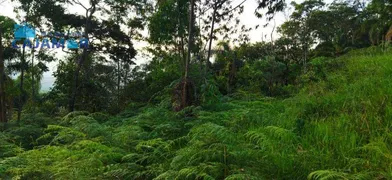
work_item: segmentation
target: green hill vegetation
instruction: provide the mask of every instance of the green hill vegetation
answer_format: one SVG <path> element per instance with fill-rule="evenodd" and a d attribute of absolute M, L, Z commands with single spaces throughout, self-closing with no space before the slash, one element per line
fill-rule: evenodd
<path fill-rule="evenodd" d="M 392 0 L 341 0 L 337 1 L 309 0 L 290 2 L 283 0 L 22 0 L 0 0 L 0 9 L 14 7 L 13 14 L 0 15 L 0 180 L 263 180 L 337 180 L 387 180 L 392 179 L 392 50 L 391 42 L 392 20 Z M 41 84 L 46 83 L 42 76 L 55 66 L 53 86 L 46 92 L 41 92 Z"/>
<path fill-rule="evenodd" d="M 374 47 L 353 51 L 339 58 L 315 58 L 308 67 L 308 72 L 302 76 L 303 84 L 290 97 L 269 98 L 259 95 L 239 92 L 226 96 L 220 96 L 217 102 L 202 106 L 191 106 L 178 112 L 172 112 L 170 102 L 164 101 L 157 105 L 140 107 L 135 105 L 115 116 L 108 115 L 101 113 L 73 112 L 58 118 L 47 117 L 42 114 L 25 114 L 22 119 L 23 127 L 11 126 L 5 131 L 0 133 L 0 179 L 157 179 L 302 179 L 392 179 L 392 173 L 392 120 L 392 51 Z"/>

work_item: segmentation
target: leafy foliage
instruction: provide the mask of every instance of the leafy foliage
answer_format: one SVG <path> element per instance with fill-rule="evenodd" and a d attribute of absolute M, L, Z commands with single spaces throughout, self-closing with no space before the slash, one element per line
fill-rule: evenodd
<path fill-rule="evenodd" d="M 142 107 L 137 109 L 130 107 L 137 114 L 129 116 L 122 114 L 111 116 L 100 113 L 76 112 L 70 113 L 58 121 L 42 120 L 44 128 L 37 131 L 41 135 L 32 139 L 36 148 L 23 150 L 15 144 L 22 139 L 12 139 L 11 135 L 31 127 L 25 126 L 1 134 L 0 169 L 3 178 L 16 177 L 27 179 L 41 179 L 54 178 L 58 179 L 97 178 L 114 179 L 118 178 L 131 179 L 284 179 L 292 178 L 299 179 L 357 179 L 390 178 L 390 166 L 392 159 L 390 148 L 391 137 L 389 117 L 391 117 L 391 104 L 387 101 L 390 88 L 389 69 L 392 65 L 389 61 L 390 55 L 370 49 L 362 49 L 360 53 L 355 52 L 337 59 L 320 58 L 312 63 L 310 70 L 316 72 L 313 77 L 320 77 L 317 81 L 308 81 L 299 93 L 292 97 L 281 99 L 255 97 L 252 99 L 232 97 L 204 107 L 192 107 L 179 112 L 172 112 L 167 106 Z M 333 65 L 338 62 L 343 63 L 339 69 L 332 69 L 322 63 Z M 370 87 L 378 87 L 370 91 L 363 88 Z"/>
<path fill-rule="evenodd" d="M 26 21 L 41 29 L 66 30 L 84 30 L 83 36 L 91 41 L 91 46 L 78 50 L 70 50 L 65 57 L 58 59 L 48 51 L 41 50 L 36 54 L 9 48 L 1 48 L 0 57 L 5 66 L 1 73 L 2 128 L 0 134 L 0 179 L 202 179 L 392 179 L 392 107 L 391 98 L 392 50 L 389 44 L 383 42 L 391 26 L 391 0 L 373 0 L 368 3 L 357 1 L 338 1 L 328 4 L 320 0 L 307 0 L 301 3 L 292 2 L 293 11 L 278 29 L 279 38 L 268 42 L 248 43 L 247 33 L 252 29 L 242 25 L 237 16 L 244 11 L 243 2 L 234 7 L 231 0 L 201 1 L 168 0 L 156 1 L 90 0 L 84 4 L 77 0 L 44 1 L 20 0 L 16 11 L 26 15 Z M 58 65 L 55 73 L 56 83 L 48 93 L 38 93 L 43 72 L 49 70 L 45 63 L 56 61 Z M 261 8 L 267 8 L 266 17 L 270 21 L 274 14 L 286 6 L 282 0 L 260 0 L 254 14 L 261 18 Z M 134 40 L 144 40 L 150 43 L 147 49 L 151 56 L 151 61 L 136 66 L 134 62 L 137 53 L 133 46 Z M 13 20 L 0 16 L 1 45 L 11 39 Z M 69 14 L 66 7 L 74 4 L 85 10 L 85 15 Z M 144 37 L 139 31 L 148 28 L 148 37 Z M 213 40 L 220 40 L 213 50 Z M 18 107 L 18 113 L 13 112 L 14 106 Z"/>

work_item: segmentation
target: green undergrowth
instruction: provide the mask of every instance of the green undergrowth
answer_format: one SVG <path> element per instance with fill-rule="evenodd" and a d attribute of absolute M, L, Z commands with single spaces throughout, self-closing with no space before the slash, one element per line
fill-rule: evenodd
<path fill-rule="evenodd" d="M 308 74 L 304 75 L 305 83 L 299 92 L 291 97 L 282 99 L 254 96 L 239 96 L 225 97 L 220 103 L 201 107 L 190 107 L 180 112 L 173 112 L 163 103 L 157 106 L 129 110 L 117 116 L 109 116 L 102 113 L 74 112 L 58 119 L 49 119 L 43 115 L 26 116 L 21 127 L 12 126 L 6 131 L 0 134 L 0 179 L 165 179 L 226 179 L 230 180 L 239 179 L 392 179 L 392 55 L 391 51 L 384 51 L 370 48 L 365 50 L 357 50 L 340 58 L 326 61 L 321 64 L 316 60 L 312 62 Z M 38 116 L 43 120 L 41 126 L 30 119 Z M 317 73 L 311 72 L 317 69 Z"/>

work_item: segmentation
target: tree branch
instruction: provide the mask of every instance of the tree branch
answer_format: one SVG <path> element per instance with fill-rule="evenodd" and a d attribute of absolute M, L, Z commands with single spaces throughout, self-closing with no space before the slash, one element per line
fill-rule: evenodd
<path fill-rule="evenodd" d="M 226 12 L 220 15 L 220 16 L 224 16 L 228 14 L 236 9 L 246 2 L 248 0 L 243 0 L 242 2 L 233 8 Z"/>
<path fill-rule="evenodd" d="M 78 0 L 72 0 L 73 3 L 74 1 L 74 3 L 79 5 L 83 7 L 85 10 L 90 10 L 88 9 Z"/>

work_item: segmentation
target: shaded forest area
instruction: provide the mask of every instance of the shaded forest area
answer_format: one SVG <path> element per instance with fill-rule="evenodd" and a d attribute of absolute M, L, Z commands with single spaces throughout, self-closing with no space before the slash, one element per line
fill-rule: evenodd
<path fill-rule="evenodd" d="M 255 16 L 271 24 L 278 13 L 287 14 L 287 20 L 263 38 L 269 41 L 250 43 L 248 32 L 265 27 L 264 23 L 251 28 L 244 26 L 240 19 L 246 1 L 216 0 L 162 0 L 158 1 L 136 0 L 15 0 L 19 20 L 0 15 L 0 179 L 229 179 L 392 179 L 391 87 L 392 63 L 392 0 L 351 0 L 328 3 L 321 0 L 306 0 L 300 3 L 280 0 L 261 0 L 253 10 Z M 26 47 L 22 43 L 32 39 L 17 39 L 18 49 L 12 47 L 15 22 L 25 22 L 40 30 L 61 32 L 80 31 L 90 45 L 77 49 L 58 48 L 64 55 L 60 59 L 52 49 Z M 48 71 L 48 63 L 57 63 L 54 87 L 48 92 L 40 92 L 43 73 Z M 141 41 L 148 42 L 147 52 L 153 58 L 144 64 L 135 64 L 135 57 L 139 53 L 134 46 Z M 69 6 L 83 9 L 83 15 L 68 13 Z M 31 41 L 57 38 L 49 34 L 38 36 Z M 272 37 L 276 30 L 279 36 Z"/>

